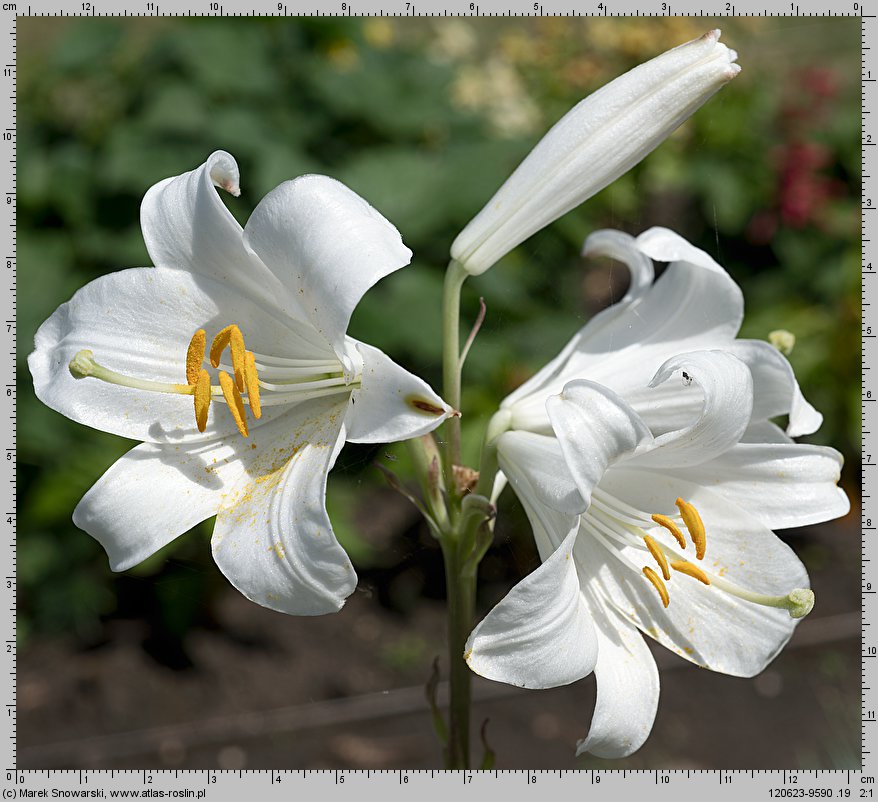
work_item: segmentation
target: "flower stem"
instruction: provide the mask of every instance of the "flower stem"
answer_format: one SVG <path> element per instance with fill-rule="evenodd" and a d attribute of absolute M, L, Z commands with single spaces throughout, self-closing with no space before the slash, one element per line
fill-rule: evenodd
<path fill-rule="evenodd" d="M 443 372 L 444 398 L 452 407 L 459 410 L 461 401 L 460 309 L 461 288 L 468 275 L 458 262 L 452 260 L 449 264 L 445 278 L 443 294 Z M 453 466 L 461 463 L 461 435 L 460 420 L 457 416 L 447 419 L 445 425 L 447 441 L 446 446 L 446 457 L 444 465 L 447 487 L 454 488 Z"/>
<path fill-rule="evenodd" d="M 449 517 L 447 526 L 440 540 L 444 559 L 448 612 L 448 635 L 450 690 L 448 739 L 446 754 L 446 768 L 464 769 L 470 766 L 470 724 L 471 680 L 470 671 L 464 659 L 464 648 L 473 623 L 476 580 L 475 571 L 469 568 L 468 559 L 472 551 L 472 545 L 464 532 L 465 516 L 461 516 L 461 501 L 454 478 L 454 466 L 461 464 L 461 430 L 459 417 L 448 418 L 445 424 L 446 441 L 443 465 Z M 444 399 L 458 411 L 461 405 L 460 301 L 462 286 L 469 274 L 453 259 L 446 272 L 443 295 L 443 371 Z"/>
<path fill-rule="evenodd" d="M 442 544 L 445 565 L 448 612 L 448 628 L 450 691 L 448 741 L 446 756 L 446 769 L 467 769 L 470 764 L 470 742 L 471 673 L 464 659 L 464 649 L 471 628 L 474 610 L 476 578 L 474 573 L 462 570 L 465 557 L 461 552 L 459 539 L 444 538 Z"/>

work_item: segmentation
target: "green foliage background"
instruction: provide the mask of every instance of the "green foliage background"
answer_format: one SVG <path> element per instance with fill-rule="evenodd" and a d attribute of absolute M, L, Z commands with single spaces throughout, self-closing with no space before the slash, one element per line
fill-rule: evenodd
<path fill-rule="evenodd" d="M 360 305 L 351 330 L 439 387 L 439 297 L 449 244 L 549 126 L 577 100 L 624 70 L 717 24 L 705 19 L 606 20 L 123 19 L 19 19 L 18 233 L 19 635 L 66 630 L 87 642 L 100 638 L 102 617 L 146 603 L 170 632 L 184 633 L 222 581 L 209 562 L 209 521 L 122 579 L 113 578 L 98 545 L 71 525 L 70 512 L 88 487 L 131 443 L 71 423 L 35 401 L 25 363 L 37 326 L 79 287 L 107 271 L 150 263 L 139 232 L 138 202 L 152 183 L 198 166 L 215 148 L 229 150 L 241 164 L 243 196 L 225 199 L 241 223 L 267 190 L 304 172 L 324 172 L 348 184 L 392 220 L 415 253 L 414 265 L 383 281 Z M 724 39 L 740 52 L 741 75 L 640 166 L 467 285 L 463 317 L 474 318 L 480 294 L 488 301 L 488 319 L 466 365 L 464 407 L 470 461 L 475 462 L 479 429 L 502 398 L 558 350 L 588 316 L 621 292 L 607 265 L 586 264 L 577 257 L 583 238 L 594 229 L 612 226 L 636 233 L 656 223 L 674 228 L 715 256 L 744 288 L 748 311 L 743 336 L 764 338 L 774 329 L 787 328 L 798 336 L 792 360 L 806 395 L 826 416 L 815 441 L 839 447 L 848 459 L 843 482 L 856 497 L 859 459 L 860 171 L 858 24 L 857 19 L 723 20 Z M 357 535 L 356 507 L 380 479 L 370 465 L 376 454 L 349 448 L 329 487 L 330 516 L 359 568 L 379 565 L 388 558 Z M 403 468 L 403 453 L 381 449 L 392 458 Z"/>

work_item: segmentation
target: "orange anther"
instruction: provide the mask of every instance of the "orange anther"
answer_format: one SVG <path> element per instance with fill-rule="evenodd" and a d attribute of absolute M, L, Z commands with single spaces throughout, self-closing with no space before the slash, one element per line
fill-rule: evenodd
<path fill-rule="evenodd" d="M 681 548 L 686 549 L 686 542 L 685 538 L 680 530 L 672 520 L 666 516 L 659 514 L 654 514 L 651 516 L 653 521 L 668 530 L 677 541 Z"/>
<path fill-rule="evenodd" d="M 187 382 L 190 386 L 195 384 L 199 381 L 201 368 L 204 359 L 206 340 L 206 334 L 204 329 L 199 329 L 194 333 L 187 349 L 186 362 L 186 372 Z"/>
<path fill-rule="evenodd" d="M 671 574 L 666 557 L 660 546 L 652 537 L 647 535 L 644 539 L 646 546 L 662 570 L 662 574 L 665 580 L 670 580 Z"/>
<path fill-rule="evenodd" d="M 669 604 L 669 595 L 666 587 L 662 579 L 652 568 L 646 566 L 642 569 L 644 574 L 656 589 L 660 596 L 664 607 L 667 608 Z"/>
<path fill-rule="evenodd" d="M 699 560 L 703 558 L 706 550 L 706 530 L 699 514 L 694 506 L 684 501 L 682 498 L 678 498 L 675 503 L 679 510 L 684 523 L 689 533 L 696 548 L 696 556 Z"/>
<path fill-rule="evenodd" d="M 696 565 L 686 561 L 672 561 L 671 566 L 677 571 L 693 577 L 706 585 L 711 585 L 710 581 L 706 573 Z"/>
<path fill-rule="evenodd" d="M 228 405 L 237 426 L 242 436 L 247 437 L 249 433 L 245 417 L 245 411 L 243 401 L 240 393 L 233 379 L 224 371 L 219 371 L 219 377 L 220 385 L 225 399 Z"/>
<path fill-rule="evenodd" d="M 260 391 L 254 353 L 247 351 L 244 358 L 244 379 L 251 410 L 256 419 L 261 418 Z"/>
<path fill-rule="evenodd" d="M 194 383 L 194 402 L 196 421 L 199 432 L 205 431 L 211 399 L 211 391 L 210 376 L 206 370 L 201 369 L 196 381 Z"/>

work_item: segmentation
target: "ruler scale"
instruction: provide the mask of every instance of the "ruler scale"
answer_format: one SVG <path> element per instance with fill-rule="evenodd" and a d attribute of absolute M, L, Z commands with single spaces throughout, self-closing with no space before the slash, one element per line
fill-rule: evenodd
<path fill-rule="evenodd" d="M 872 303 L 878 304 L 878 255 L 872 234 L 878 215 L 878 187 L 873 182 L 878 134 L 871 124 L 878 83 L 878 61 L 872 44 L 878 31 L 877 7 L 847 0 L 825 4 L 797 2 L 712 2 L 592 0 L 579 4 L 453 0 L 442 6 L 426 0 L 315 0 L 320 4 L 305 9 L 271 0 L 194 0 L 72 0 L 33 2 L 0 2 L 3 76 L 4 232 L 4 277 L 0 292 L 6 336 L 6 376 L 16 376 L 16 73 L 18 16 L 146 17 L 169 16 L 402 16 L 676 16 L 743 17 L 847 16 L 860 19 L 862 38 L 862 466 L 862 761 L 860 770 L 528 770 L 451 772 L 436 770 L 20 770 L 16 769 L 16 384 L 6 382 L 2 396 L 4 431 L 4 518 L 2 622 L 5 688 L 1 745 L 3 799 L 36 798 L 165 798 L 223 800 L 277 800 L 304 797 L 445 800 L 452 796 L 484 800 L 486 794 L 563 794 L 565 798 L 626 799 L 635 794 L 649 794 L 652 798 L 738 800 L 742 798 L 871 799 L 878 797 L 878 761 L 872 754 L 878 722 L 878 637 L 872 624 L 878 608 L 878 555 L 873 534 L 878 526 L 878 508 L 873 514 L 871 490 L 878 475 L 878 390 L 871 381 L 878 347 L 878 317 Z"/>

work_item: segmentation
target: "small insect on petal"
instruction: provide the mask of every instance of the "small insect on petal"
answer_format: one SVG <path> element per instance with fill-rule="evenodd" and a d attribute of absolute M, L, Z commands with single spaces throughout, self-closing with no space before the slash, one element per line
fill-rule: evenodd
<path fill-rule="evenodd" d="M 245 411 L 243 401 L 240 393 L 232 378 L 224 371 L 219 371 L 219 377 L 220 385 L 225 399 L 228 405 L 237 426 L 242 436 L 247 437 L 249 433 L 245 417 Z"/>

